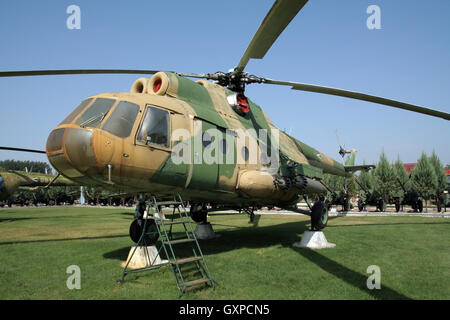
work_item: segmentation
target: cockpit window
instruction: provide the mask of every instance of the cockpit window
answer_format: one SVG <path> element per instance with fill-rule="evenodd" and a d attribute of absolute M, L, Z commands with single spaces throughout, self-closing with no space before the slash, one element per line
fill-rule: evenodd
<path fill-rule="evenodd" d="M 96 127 L 99 125 L 116 101 L 117 100 L 111 99 L 101 98 L 97 98 L 91 105 L 91 106 L 74 122 L 82 127 Z"/>
<path fill-rule="evenodd" d="M 114 110 L 109 118 L 104 125 L 102 129 L 111 133 L 121 138 L 127 138 L 130 134 L 139 111 L 139 106 L 131 102 L 121 101 Z"/>
<path fill-rule="evenodd" d="M 165 147 L 169 147 L 169 116 L 168 112 L 163 110 L 152 107 L 148 107 L 145 117 L 138 135 L 137 140 L 146 144 L 153 144 Z"/>
<path fill-rule="evenodd" d="M 80 105 L 65 118 L 60 124 L 66 124 L 71 123 L 76 116 L 81 113 L 86 106 L 94 99 L 90 98 L 89 98 L 80 103 Z"/>

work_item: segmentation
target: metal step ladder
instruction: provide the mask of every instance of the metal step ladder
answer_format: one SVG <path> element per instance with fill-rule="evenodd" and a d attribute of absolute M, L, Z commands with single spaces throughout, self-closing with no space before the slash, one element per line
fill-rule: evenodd
<path fill-rule="evenodd" d="M 159 256 L 163 251 L 167 260 L 168 261 L 154 266 L 154 260 L 151 266 L 139 269 L 127 269 L 129 261 L 123 271 L 122 282 L 127 274 L 145 271 L 155 269 L 163 266 L 170 265 L 179 291 L 178 297 L 188 293 L 188 289 L 204 284 L 208 285 L 214 288 L 214 281 L 211 276 L 206 262 L 196 236 L 188 214 L 180 195 L 176 194 L 173 201 L 158 201 L 154 196 L 147 204 L 147 217 L 144 221 L 143 231 L 139 240 L 129 260 L 130 261 L 138 246 L 147 246 L 148 236 L 155 237 L 157 232 L 159 240 L 156 245 Z M 169 206 L 173 205 L 173 212 L 170 220 L 166 219 L 161 209 L 162 206 Z M 185 232 L 179 232 L 183 236 L 174 238 L 172 233 L 174 225 L 182 225 Z M 184 255 L 179 259 L 180 253 Z M 146 226 L 151 223 L 151 228 Z M 153 220 L 153 222 L 148 222 L 148 220 Z"/>

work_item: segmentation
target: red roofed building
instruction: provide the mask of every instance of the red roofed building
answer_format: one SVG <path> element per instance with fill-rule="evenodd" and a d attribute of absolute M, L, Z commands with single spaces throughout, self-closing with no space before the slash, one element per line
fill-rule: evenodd
<path fill-rule="evenodd" d="M 404 164 L 404 166 L 405 170 L 409 173 L 407 174 L 411 173 L 411 172 L 417 164 L 418 163 L 408 163 Z M 444 170 L 446 175 L 449 176 L 450 176 L 450 170 Z"/>
<path fill-rule="evenodd" d="M 405 162 L 404 167 L 408 174 L 411 173 L 411 172 L 417 164 L 418 163 L 406 163 Z"/>

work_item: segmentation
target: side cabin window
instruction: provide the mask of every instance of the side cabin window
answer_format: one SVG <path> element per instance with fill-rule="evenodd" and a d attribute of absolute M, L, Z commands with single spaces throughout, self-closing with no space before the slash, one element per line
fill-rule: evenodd
<path fill-rule="evenodd" d="M 169 113 L 164 110 L 149 106 L 146 111 L 146 113 L 141 127 L 137 137 L 137 141 L 147 144 L 150 144 L 165 147 L 169 147 Z"/>

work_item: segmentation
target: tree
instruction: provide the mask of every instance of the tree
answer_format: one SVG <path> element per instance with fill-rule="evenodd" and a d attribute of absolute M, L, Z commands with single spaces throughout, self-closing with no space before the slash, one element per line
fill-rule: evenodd
<path fill-rule="evenodd" d="M 346 181 L 346 191 L 349 198 L 350 198 L 356 195 L 357 193 L 357 188 L 355 180 L 355 176 L 353 174 L 352 177 L 347 178 Z"/>
<path fill-rule="evenodd" d="M 409 175 L 406 170 L 403 163 L 400 158 L 400 156 L 398 156 L 397 160 L 394 164 L 393 166 L 393 170 L 395 182 L 394 196 L 401 198 L 403 198 L 405 194 L 406 191 L 410 190 L 411 186 Z"/>
<path fill-rule="evenodd" d="M 435 191 L 437 187 L 437 179 L 435 171 L 433 167 L 426 154 L 423 151 L 421 157 L 418 161 L 418 163 L 411 173 L 411 178 L 412 186 L 425 201 L 426 211 L 427 213 L 427 200 L 428 200 L 435 195 Z"/>
<path fill-rule="evenodd" d="M 35 161 L 30 161 L 8 160 L 2 160 L 4 161 L 0 161 L 0 167 L 5 168 L 3 169 L 8 170 L 25 171 L 25 167 L 30 173 L 30 171 L 40 173 L 46 173 L 50 174 L 52 173 L 52 169 L 49 164 L 45 162 Z"/>
<path fill-rule="evenodd" d="M 324 183 L 333 191 L 337 194 L 341 196 L 344 191 L 344 179 L 345 178 L 334 175 L 328 174 L 324 174 Z"/>
<path fill-rule="evenodd" d="M 444 171 L 444 169 L 441 163 L 439 158 L 433 150 L 433 152 L 429 160 L 435 172 L 437 179 L 436 197 L 442 194 L 446 188 L 447 182 L 447 176 Z"/>
<path fill-rule="evenodd" d="M 88 203 L 93 203 L 94 205 L 103 204 L 110 204 L 111 202 L 111 197 L 113 194 L 113 192 L 104 188 L 100 187 L 85 187 L 84 190 L 85 195 Z"/>
<path fill-rule="evenodd" d="M 376 192 L 377 190 L 381 197 L 387 204 L 394 195 L 394 192 L 396 183 L 395 182 L 395 178 L 393 170 L 383 150 L 382 151 L 379 162 L 373 172 L 374 181 Z"/>
<path fill-rule="evenodd" d="M 370 192 L 373 188 L 373 180 L 372 171 L 362 170 L 360 174 L 357 179 L 358 183 L 358 188 L 357 188 L 359 193 Z M 362 165 L 366 165 L 365 160 Z"/>

